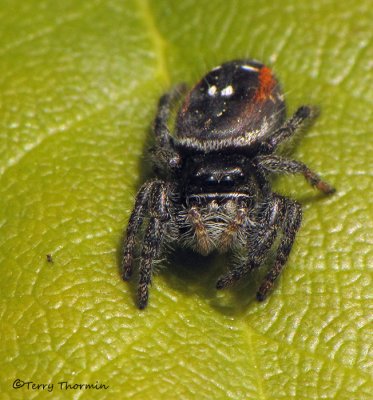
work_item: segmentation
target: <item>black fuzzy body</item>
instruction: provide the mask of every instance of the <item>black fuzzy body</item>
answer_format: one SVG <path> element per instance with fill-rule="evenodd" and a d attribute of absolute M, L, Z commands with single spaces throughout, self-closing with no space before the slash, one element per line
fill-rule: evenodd
<path fill-rule="evenodd" d="M 303 163 L 281 157 L 275 154 L 278 145 L 293 135 L 304 122 L 311 117 L 311 107 L 301 106 L 290 119 L 285 120 L 286 109 L 281 89 L 270 68 L 254 60 L 236 60 L 221 65 L 208 72 L 185 96 L 177 114 L 174 135 L 170 134 L 168 126 L 171 108 L 185 92 L 185 86 L 179 85 L 160 99 L 157 115 L 154 122 L 155 146 L 152 151 L 155 174 L 154 179 L 144 183 L 137 196 L 136 203 L 129 221 L 123 259 L 123 279 L 128 280 L 132 275 L 137 245 L 140 238 L 140 255 L 138 297 L 140 308 L 144 308 L 148 301 L 148 290 L 154 265 L 162 256 L 166 244 L 188 247 L 204 255 L 217 251 L 234 253 L 236 261 L 234 267 L 218 280 L 215 286 L 219 289 L 226 288 L 263 263 L 275 241 L 279 237 L 275 262 L 256 294 L 259 301 L 264 299 L 284 267 L 300 225 L 302 214 L 301 207 L 297 202 L 273 192 L 268 178 L 271 173 L 301 173 L 309 183 L 325 193 L 330 194 L 335 190 L 322 180 Z M 146 219 L 147 226 L 143 234 L 141 227 Z"/>

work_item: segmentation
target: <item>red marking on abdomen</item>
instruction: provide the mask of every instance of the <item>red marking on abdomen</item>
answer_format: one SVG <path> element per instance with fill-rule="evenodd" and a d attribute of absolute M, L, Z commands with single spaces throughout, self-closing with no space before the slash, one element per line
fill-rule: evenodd
<path fill-rule="evenodd" d="M 265 66 L 263 66 L 260 70 L 258 80 L 259 78 L 259 86 L 256 91 L 255 93 L 254 100 L 257 101 L 263 101 L 269 98 L 274 87 L 276 82 L 272 74 L 271 69 Z"/>

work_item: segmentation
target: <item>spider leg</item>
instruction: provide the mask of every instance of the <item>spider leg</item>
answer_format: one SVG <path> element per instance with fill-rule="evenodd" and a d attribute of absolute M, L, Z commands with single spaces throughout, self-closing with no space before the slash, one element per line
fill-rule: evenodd
<path fill-rule="evenodd" d="M 265 258 L 277 235 L 284 213 L 284 198 L 279 196 L 272 196 L 262 211 L 261 216 L 255 225 L 251 226 L 247 233 L 248 237 L 249 251 L 247 261 L 234 267 L 231 271 L 219 278 L 216 285 L 217 289 L 224 289 L 232 285 L 252 270 L 260 266 Z"/>
<path fill-rule="evenodd" d="M 154 260 L 159 254 L 164 231 L 163 225 L 158 218 L 152 217 L 149 222 L 146 233 L 144 238 L 139 271 L 140 277 L 138 287 L 138 304 L 140 309 L 144 309 L 146 307 L 148 300 L 148 287 L 151 282 L 152 269 Z"/>
<path fill-rule="evenodd" d="M 142 224 L 145 212 L 147 212 L 149 205 L 148 205 L 151 192 L 154 185 L 154 181 L 149 181 L 144 183 L 137 194 L 135 205 L 129 220 L 127 228 L 126 240 L 124 245 L 124 249 L 122 263 L 122 274 L 123 280 L 129 280 L 132 274 L 133 269 L 133 265 L 134 253 L 136 242 L 136 237 L 139 230 Z"/>
<path fill-rule="evenodd" d="M 265 144 L 271 152 L 283 141 L 292 136 L 301 126 L 305 121 L 313 117 L 313 109 L 309 106 L 300 106 L 290 119 L 289 119 L 276 131 L 269 137 Z"/>
<path fill-rule="evenodd" d="M 187 86 L 184 84 L 180 84 L 173 87 L 170 92 L 163 95 L 160 99 L 158 105 L 158 110 L 154 122 L 154 133 L 158 142 L 162 147 L 168 145 L 170 142 L 171 137 L 170 132 L 168 126 L 168 122 L 170 115 L 171 108 L 174 102 L 178 100 L 185 91 Z"/>
<path fill-rule="evenodd" d="M 279 156 L 275 155 L 269 155 L 267 156 L 260 156 L 255 159 L 257 166 L 260 168 L 270 172 L 289 173 L 293 174 L 298 173 L 302 174 L 309 183 L 311 185 L 315 187 L 319 190 L 327 194 L 331 194 L 335 192 L 334 188 L 320 178 L 316 173 L 311 170 L 304 164 L 298 161 L 294 160 L 289 160 Z"/>
<path fill-rule="evenodd" d="M 168 203 L 168 187 L 163 183 L 159 181 L 152 194 L 150 209 L 150 220 L 144 237 L 140 262 L 139 273 L 138 296 L 138 304 L 140 309 L 144 309 L 148 302 L 149 293 L 148 292 L 148 287 L 151 282 L 154 261 L 159 257 L 162 245 L 166 223 L 170 218 Z"/>
<path fill-rule="evenodd" d="M 294 242 L 296 234 L 300 226 L 302 217 L 302 212 L 300 204 L 289 199 L 283 199 L 286 201 L 285 210 L 286 215 L 283 219 L 282 228 L 283 232 L 283 236 L 278 247 L 275 263 L 265 278 L 257 293 L 257 299 L 262 302 L 266 297 L 266 296 L 273 286 L 275 281 L 280 274 L 287 260 Z"/>

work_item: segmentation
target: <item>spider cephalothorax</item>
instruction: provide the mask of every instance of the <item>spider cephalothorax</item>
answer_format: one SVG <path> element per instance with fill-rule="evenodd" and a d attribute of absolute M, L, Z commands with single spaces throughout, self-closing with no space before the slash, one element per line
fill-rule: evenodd
<path fill-rule="evenodd" d="M 138 298 L 140 308 L 144 308 L 148 301 L 148 287 L 151 281 L 153 266 L 161 257 L 165 244 L 171 242 L 190 248 L 204 255 L 214 251 L 240 253 L 240 262 L 217 281 L 216 285 L 218 289 L 226 288 L 263 263 L 276 238 L 280 235 L 274 264 L 257 292 L 257 300 L 264 299 L 284 267 L 300 225 L 302 216 L 301 206 L 297 202 L 273 192 L 268 179 L 270 173 L 301 173 L 312 186 L 328 194 L 333 193 L 334 189 L 322 180 L 303 163 L 281 157 L 275 154 L 278 145 L 292 135 L 311 116 L 312 110 L 307 106 L 300 107 L 290 119 L 285 120 L 285 105 L 280 87 L 271 70 L 261 63 L 251 60 L 236 60 L 224 64 L 213 69 L 188 92 L 177 114 L 174 135 L 170 134 L 168 125 L 171 108 L 185 92 L 184 84 L 177 86 L 170 92 L 161 97 L 154 125 L 156 143 L 152 151 L 156 177 L 144 183 L 138 192 L 134 209 L 129 220 L 123 259 L 123 279 L 131 278 L 137 241 L 140 239 L 140 250 Z M 143 234 L 142 225 L 145 218 L 148 224 Z"/>

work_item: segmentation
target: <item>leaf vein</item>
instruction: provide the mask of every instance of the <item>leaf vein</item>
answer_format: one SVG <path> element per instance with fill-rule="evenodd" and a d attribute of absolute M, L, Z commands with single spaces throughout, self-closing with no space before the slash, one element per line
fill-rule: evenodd
<path fill-rule="evenodd" d="M 160 31 L 156 25 L 154 16 L 149 4 L 148 0 L 137 0 L 138 6 L 146 28 L 149 34 L 150 39 L 154 47 L 155 54 L 157 63 L 156 68 L 156 79 L 160 79 L 166 86 L 170 86 L 170 75 L 168 70 L 166 58 L 166 54 L 167 42 L 163 37 Z"/>

